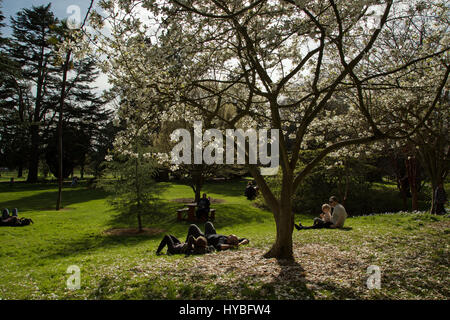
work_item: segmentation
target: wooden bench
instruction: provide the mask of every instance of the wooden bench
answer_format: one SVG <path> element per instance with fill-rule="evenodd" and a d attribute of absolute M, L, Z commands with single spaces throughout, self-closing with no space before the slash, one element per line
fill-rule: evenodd
<path fill-rule="evenodd" d="M 209 220 L 214 221 L 215 219 L 215 215 L 216 209 L 210 209 L 210 211 Z"/>
<path fill-rule="evenodd" d="M 189 208 L 181 208 L 183 209 L 178 209 L 177 212 L 177 221 L 181 221 L 185 219 L 186 217 L 187 212 L 188 214 Z"/>
<path fill-rule="evenodd" d="M 193 222 L 197 222 L 198 220 L 195 215 L 193 215 L 189 208 L 183 208 L 177 210 L 177 221 L 180 221 L 185 220 Z M 215 217 L 216 209 L 210 209 L 208 220 L 213 221 L 215 220 Z"/>

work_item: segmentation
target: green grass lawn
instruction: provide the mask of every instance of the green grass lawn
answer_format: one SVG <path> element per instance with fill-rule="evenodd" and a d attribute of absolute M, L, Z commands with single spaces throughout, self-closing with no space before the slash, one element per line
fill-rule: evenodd
<path fill-rule="evenodd" d="M 449 269 L 450 217 L 402 213 L 348 218 L 345 230 L 307 230 L 294 233 L 294 262 L 261 258 L 274 240 L 275 226 L 271 213 L 255 207 L 242 195 L 246 181 L 208 183 L 204 189 L 211 197 L 225 200 L 212 206 L 217 209 L 215 225 L 220 233 L 232 233 L 250 238 L 250 244 L 237 250 L 219 252 L 202 256 L 155 256 L 155 250 L 164 233 L 170 233 L 184 240 L 189 223 L 176 221 L 176 209 L 183 207 L 172 199 L 193 197 L 189 186 L 172 183 L 161 183 L 166 188 L 156 210 L 144 216 L 144 227 L 165 230 L 152 236 L 108 236 L 103 231 L 113 228 L 127 228 L 136 226 L 136 217 L 117 212 L 108 203 L 104 192 L 81 185 L 77 187 L 65 187 L 63 195 L 64 210 L 57 212 L 53 210 L 56 199 L 56 185 L 50 183 L 31 185 L 17 183 L 12 189 L 5 179 L 0 184 L 0 208 L 19 208 L 19 216 L 32 218 L 35 224 L 22 228 L 0 227 L 1 248 L 0 299 L 410 299 L 446 299 L 450 297 Z M 381 268 L 381 289 L 369 290 L 366 285 L 367 269 L 372 264 Z M 67 290 L 66 283 L 69 276 L 66 271 L 70 265 L 79 265 L 81 272 L 81 289 Z M 297 215 L 296 220 L 300 219 L 304 225 L 312 224 L 312 216 Z"/>

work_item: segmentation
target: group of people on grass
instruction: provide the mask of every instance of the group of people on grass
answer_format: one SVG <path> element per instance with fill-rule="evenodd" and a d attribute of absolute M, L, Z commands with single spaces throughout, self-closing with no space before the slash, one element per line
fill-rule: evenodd
<path fill-rule="evenodd" d="M 9 210 L 8 208 L 4 208 L 2 211 L 1 222 L 3 224 L 8 224 L 18 219 L 18 209 L 16 208 L 13 209 L 11 214 L 10 216 Z"/>
<path fill-rule="evenodd" d="M 339 203 L 339 199 L 335 196 L 331 196 L 328 203 L 322 205 L 322 212 L 320 215 L 320 217 L 314 218 L 312 226 L 307 227 L 302 225 L 300 221 L 298 225 L 294 223 L 294 225 L 297 230 L 308 229 L 334 228 L 342 228 L 348 215 L 343 205 Z M 333 211 L 331 210 L 333 207 Z"/>
<path fill-rule="evenodd" d="M 2 214 L 0 220 L 0 226 L 24 226 L 28 225 L 34 222 L 30 219 L 24 218 L 19 218 L 18 215 L 18 209 L 16 208 L 13 209 L 11 215 L 10 214 L 9 209 L 5 208 L 2 210 Z"/>
<path fill-rule="evenodd" d="M 205 225 L 205 231 L 203 234 L 197 225 L 191 224 L 189 227 L 185 242 L 182 242 L 173 235 L 165 235 L 157 249 L 156 254 L 160 255 L 162 250 L 167 246 L 167 254 L 201 254 L 210 253 L 217 250 L 218 251 L 239 247 L 241 245 L 248 244 L 249 240 L 246 238 L 239 238 L 233 234 L 227 236 L 225 235 L 217 234 L 216 230 L 212 222 L 207 221 Z"/>
<path fill-rule="evenodd" d="M 234 248 L 250 243 L 247 238 L 239 238 L 233 234 L 227 236 L 218 234 L 212 222 L 208 221 L 205 225 L 205 231 L 203 234 L 197 225 L 191 224 L 188 230 L 185 242 L 181 242 L 179 239 L 172 235 L 165 235 L 157 249 L 156 254 L 160 255 L 162 250 L 167 246 L 167 254 L 202 254 Z M 337 197 L 333 196 L 329 198 L 329 204 L 322 204 L 322 212 L 319 218 L 315 218 L 312 226 L 304 226 L 300 223 L 294 225 L 297 230 L 308 229 L 333 228 L 342 228 L 348 215 L 343 205 L 339 203 Z M 202 200 L 205 199 L 209 201 L 204 193 Z"/>
<path fill-rule="evenodd" d="M 172 235 L 166 235 L 161 242 L 156 252 L 158 256 L 166 245 L 168 254 L 202 254 L 212 252 L 216 250 L 224 250 L 232 248 L 236 248 L 241 245 L 248 244 L 249 240 L 245 238 L 239 238 L 233 234 L 227 236 L 225 235 L 217 234 L 216 230 L 211 222 L 206 222 L 205 227 L 205 233 L 202 233 L 200 229 L 197 225 L 193 224 L 189 227 L 186 239 L 184 243 Z M 322 212 L 319 217 L 314 218 L 312 226 L 303 226 L 300 221 L 297 225 L 294 222 L 294 227 L 298 230 L 332 228 L 343 228 L 348 215 L 345 209 L 336 196 L 331 196 L 328 203 L 322 204 Z M 435 192 L 435 209 L 436 213 L 445 213 L 444 205 L 448 199 L 441 183 Z M 202 198 L 198 203 L 197 218 L 207 216 L 209 211 L 210 201 L 204 193 Z M 247 186 L 245 194 L 249 199 L 253 199 L 256 195 L 256 191 L 251 191 L 253 185 L 250 181 Z"/>

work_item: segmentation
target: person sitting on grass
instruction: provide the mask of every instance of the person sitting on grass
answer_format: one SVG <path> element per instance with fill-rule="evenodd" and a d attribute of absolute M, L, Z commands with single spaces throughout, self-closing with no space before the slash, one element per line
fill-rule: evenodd
<path fill-rule="evenodd" d="M 2 212 L 1 223 L 1 225 L 13 225 L 17 224 L 18 218 L 18 212 L 16 208 L 14 208 L 11 217 L 7 208 L 4 208 Z"/>
<path fill-rule="evenodd" d="M 206 221 L 208 219 L 208 215 L 210 211 L 210 199 L 208 198 L 206 193 L 204 193 L 202 198 L 197 202 L 198 208 L 196 214 L 197 219 L 202 221 Z"/>
<path fill-rule="evenodd" d="M 244 193 L 248 200 L 254 200 L 256 196 L 257 191 L 256 190 L 251 181 L 249 181 L 247 185 Z"/>
<path fill-rule="evenodd" d="M 329 205 L 327 209 L 326 205 L 322 205 L 323 214 L 320 219 L 315 217 L 313 226 L 307 227 L 303 226 L 300 221 L 298 225 L 293 224 L 297 230 L 308 229 L 333 228 L 342 228 L 347 217 L 347 213 L 344 207 L 338 201 L 337 197 L 333 196 L 329 198 Z M 328 222 L 324 219 L 328 219 L 329 209 L 330 206 L 333 207 L 333 212 L 331 218 Z M 326 213 L 328 210 L 328 214 Z"/>
<path fill-rule="evenodd" d="M 323 204 L 322 207 L 322 213 L 320 214 L 320 218 L 316 217 L 313 221 L 313 225 L 308 227 L 302 226 L 300 222 L 299 221 L 299 225 L 294 224 L 294 225 L 297 230 L 306 229 L 313 229 L 328 228 L 332 225 L 331 218 L 331 206 L 328 204 Z"/>
<path fill-rule="evenodd" d="M 212 223 L 208 221 L 205 225 L 205 234 L 203 234 L 198 226 L 194 224 L 190 225 L 188 231 L 187 240 L 191 236 L 198 237 L 203 236 L 208 240 L 208 245 L 212 245 L 215 249 L 219 250 L 223 250 L 240 247 L 238 246 L 243 245 L 250 243 L 248 239 L 244 238 L 239 239 L 236 235 L 232 234 L 227 236 L 218 234 L 217 233 Z"/>
<path fill-rule="evenodd" d="M 2 218 L 1 216 L 2 221 L 9 218 L 10 217 L 9 212 L 10 211 L 6 208 L 5 207 L 2 211 Z"/>
<path fill-rule="evenodd" d="M 0 221 L 0 226 L 14 226 L 12 227 L 21 226 L 26 226 L 32 224 L 30 223 L 34 223 L 32 219 L 24 218 L 19 218 L 18 215 L 18 210 L 19 209 L 15 208 L 12 210 L 12 214 L 10 217 L 9 212 L 10 211 L 6 208 L 5 207 L 2 212 L 2 215 Z"/>
<path fill-rule="evenodd" d="M 168 254 L 202 254 L 212 252 L 215 248 L 208 247 L 206 238 L 201 236 L 197 237 L 189 236 L 185 243 L 181 243 L 181 241 L 172 235 L 165 235 L 158 247 L 155 255 L 160 255 L 163 248 L 167 245 L 168 248 L 167 251 Z"/>

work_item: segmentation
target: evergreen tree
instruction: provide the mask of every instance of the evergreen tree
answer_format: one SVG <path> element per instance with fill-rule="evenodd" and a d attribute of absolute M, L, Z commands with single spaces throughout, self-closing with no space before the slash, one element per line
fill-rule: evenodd
<path fill-rule="evenodd" d="M 30 147 L 28 161 L 28 182 L 36 182 L 38 178 L 39 161 L 41 149 L 41 139 L 42 129 L 48 120 L 47 117 L 55 107 L 55 101 L 51 99 L 53 91 L 56 89 L 55 82 L 58 80 L 54 73 L 58 71 L 53 63 L 54 59 L 54 50 L 52 50 L 52 41 L 56 35 L 56 27 L 58 20 L 50 10 L 50 4 L 45 6 L 33 7 L 29 9 L 24 8 L 16 14 L 16 17 L 11 19 L 13 34 L 11 41 L 10 50 L 11 55 L 14 61 L 20 65 L 22 78 L 32 83 L 33 88 L 32 107 L 32 116 L 29 125 Z"/>
<path fill-rule="evenodd" d="M 3 14 L 0 10 L 0 165 L 10 167 L 19 167 L 19 178 L 22 174 L 22 169 L 26 160 L 23 155 L 27 145 L 27 140 L 24 134 L 23 126 L 28 116 L 27 109 L 27 105 L 30 92 L 29 86 L 22 84 L 20 80 L 20 72 L 18 66 L 11 59 L 8 51 L 9 39 L 2 36 L 1 28 L 5 27 Z"/>

